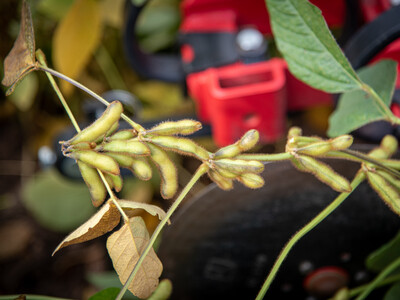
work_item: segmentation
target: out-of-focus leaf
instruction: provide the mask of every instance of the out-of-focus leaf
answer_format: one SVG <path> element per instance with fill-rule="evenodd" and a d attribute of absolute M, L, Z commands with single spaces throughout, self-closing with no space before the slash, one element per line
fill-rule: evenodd
<path fill-rule="evenodd" d="M 72 230 L 88 219 L 95 212 L 95 208 L 91 204 L 89 191 L 84 183 L 80 183 L 69 181 L 59 175 L 56 170 L 51 169 L 37 174 L 27 182 L 23 188 L 22 195 L 24 204 L 40 224 L 54 231 L 67 232 Z"/>
<path fill-rule="evenodd" d="M 22 253 L 26 249 L 33 237 L 33 231 L 31 226 L 27 221 L 22 219 L 18 219 L 7 222 L 2 222 L 0 229 L 0 261 L 3 261 L 12 258 L 16 257 Z"/>
<path fill-rule="evenodd" d="M 53 40 L 53 53 L 52 51 L 53 62 L 57 70 L 66 75 L 74 79 L 78 77 L 87 64 L 98 44 L 101 36 L 101 25 L 100 2 L 95 0 L 76 0 L 68 12 L 61 21 L 55 32 Z M 68 95 L 72 90 L 73 86 L 62 80 L 61 86 L 62 90 Z"/>
<path fill-rule="evenodd" d="M 91 284 L 100 289 L 105 289 L 113 287 L 116 288 L 121 289 L 122 285 L 120 281 L 116 272 L 114 271 L 111 271 L 107 272 L 91 272 L 87 275 L 87 279 Z M 127 300 L 138 300 L 139 298 L 135 296 L 129 291 L 127 291 L 122 299 Z"/>
<path fill-rule="evenodd" d="M 4 64 L 4 77 L 2 81 L 2 84 L 10 87 L 6 94 L 8 95 L 12 93 L 20 80 L 35 69 L 35 41 L 33 25 L 29 5 L 24 1 L 23 1 L 21 17 L 21 22 L 19 34 L 10 52 L 5 59 Z"/>
<path fill-rule="evenodd" d="M 123 285 L 127 280 L 138 260 L 140 255 L 145 248 L 149 240 L 149 235 L 145 226 L 144 222 L 141 217 L 133 217 L 128 222 L 110 236 L 107 241 L 107 248 L 110 256 L 113 262 L 114 269 L 116 270 Z M 157 287 L 162 270 L 162 265 L 153 249 L 151 249 L 137 273 L 133 281 L 128 288 L 134 295 L 140 298 L 148 298 L 154 291 Z"/>
<path fill-rule="evenodd" d="M 172 289 L 173 289 L 171 281 L 167 279 L 163 279 L 160 283 L 157 288 L 154 292 L 147 300 L 165 300 L 169 299 L 172 293 Z"/>
<path fill-rule="evenodd" d="M 400 231 L 393 239 L 379 248 L 373 252 L 368 256 L 366 261 L 366 265 L 368 269 L 375 272 L 379 272 L 386 268 L 387 266 L 400 256 Z"/>
<path fill-rule="evenodd" d="M 158 206 L 145 203 L 136 202 L 127 200 L 118 200 L 118 202 L 123 209 L 126 210 L 130 210 L 141 209 L 154 216 L 158 216 L 158 217 L 161 221 L 165 216 L 166 214 L 164 210 L 159 207 Z"/>
<path fill-rule="evenodd" d="M 120 291 L 120 288 L 111 287 L 101 291 L 90 297 L 89 300 L 115 300 L 118 295 Z"/>
<path fill-rule="evenodd" d="M 39 84 L 38 78 L 36 73 L 31 73 L 25 77 L 23 81 L 21 81 L 10 96 L 10 100 L 14 103 L 17 108 L 22 111 L 26 111 L 30 109 L 33 103 L 36 96 L 38 90 Z"/>
<path fill-rule="evenodd" d="M 69 245 L 80 243 L 91 240 L 100 236 L 112 230 L 119 224 L 120 220 L 120 213 L 116 207 L 112 200 L 108 200 L 91 218 L 79 227 L 65 238 L 57 247 L 54 251 L 53 255 L 60 249 Z"/>
<path fill-rule="evenodd" d="M 123 14 L 124 10 L 125 0 L 102 0 L 101 3 L 101 15 L 103 23 L 118 29 L 122 28 L 124 18 Z"/>
<path fill-rule="evenodd" d="M 396 283 L 398 284 L 393 285 L 386 293 L 383 299 L 384 300 L 396 300 L 400 299 L 400 283 Z"/>
<path fill-rule="evenodd" d="M 64 17 L 65 14 L 70 8 L 74 2 L 74 0 L 40 0 L 38 4 L 36 6 L 36 10 L 41 13 L 52 19 L 57 20 L 59 20 Z"/>
<path fill-rule="evenodd" d="M 372 97 L 365 92 L 360 90 L 345 92 L 340 98 L 336 109 L 329 119 L 329 128 L 327 134 L 332 137 L 348 133 L 370 122 L 385 119 L 385 114 Z M 383 60 L 371 66 L 365 67 L 359 70 L 358 74 L 362 81 L 370 85 L 377 93 L 383 101 L 385 105 L 389 106 L 391 102 L 396 79 L 397 62 L 390 60 Z"/>

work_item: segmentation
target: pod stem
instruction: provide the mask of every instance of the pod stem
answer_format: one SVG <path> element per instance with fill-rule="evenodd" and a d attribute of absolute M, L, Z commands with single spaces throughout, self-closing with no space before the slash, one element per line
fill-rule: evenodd
<path fill-rule="evenodd" d="M 301 229 L 291 238 L 282 250 L 275 262 L 271 270 L 259 292 L 255 300 L 262 300 L 267 291 L 272 283 L 275 277 L 283 262 L 291 250 L 298 241 L 320 223 L 336 209 L 355 189 L 365 178 L 364 172 L 358 172 L 351 184 L 352 190 L 351 192 L 344 192 L 339 194 L 337 198 Z"/>
<path fill-rule="evenodd" d="M 121 300 L 134 278 L 149 251 L 152 249 L 154 243 L 164 227 L 167 223 L 171 216 L 175 211 L 188 193 L 199 179 L 203 175 L 208 171 L 208 166 L 203 163 L 197 170 L 191 179 L 184 188 L 171 206 L 167 212 L 165 216 L 160 222 L 156 228 L 149 241 L 146 247 L 140 256 L 138 261 L 120 292 L 115 300 Z"/>
<path fill-rule="evenodd" d="M 383 286 L 387 285 L 400 281 L 400 274 L 396 274 L 398 275 L 389 276 L 384 279 L 380 280 L 380 282 L 375 284 L 374 287 L 374 288 Z M 350 290 L 349 293 L 350 298 L 354 297 L 360 294 L 370 287 L 371 283 L 372 285 L 374 281 L 371 282 L 366 284 L 365 284 Z"/>
<path fill-rule="evenodd" d="M 110 104 L 109 102 L 102 97 L 83 85 L 71 78 L 50 68 L 45 65 L 42 64 L 38 66 L 39 70 L 46 72 L 46 74 L 51 74 L 68 82 L 85 92 L 103 104 L 107 106 Z M 137 131 L 143 131 L 144 129 L 141 125 L 137 123 L 132 120 L 127 116 L 125 114 L 121 114 L 121 118 L 127 122 L 129 124 Z"/>
<path fill-rule="evenodd" d="M 64 108 L 74 127 L 77 132 L 80 132 L 81 130 L 74 116 L 67 103 L 60 90 L 51 73 L 52 72 L 46 72 L 46 74 L 52 86 L 58 97 Z M 40 64 L 38 67 L 39 69 L 43 69 L 43 68 L 47 69 L 47 66 L 46 61 L 44 55 L 42 51 L 37 51 L 36 54 L 38 60 Z"/>

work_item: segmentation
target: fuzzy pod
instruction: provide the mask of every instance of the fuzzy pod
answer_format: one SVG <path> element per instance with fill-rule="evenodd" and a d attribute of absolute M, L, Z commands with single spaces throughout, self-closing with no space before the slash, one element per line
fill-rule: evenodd
<path fill-rule="evenodd" d="M 112 158 L 105 154 L 102 154 L 95 151 L 89 150 L 83 150 L 79 151 L 71 152 L 70 157 L 71 157 L 78 161 L 81 161 L 89 165 L 94 168 L 96 168 L 103 172 L 113 173 L 111 174 L 119 175 L 120 171 L 118 163 Z"/>
<path fill-rule="evenodd" d="M 81 142 L 79 143 L 78 143 L 69 147 L 68 150 L 73 151 L 86 150 L 90 150 L 95 149 L 97 145 L 96 144 L 95 142 Z"/>
<path fill-rule="evenodd" d="M 245 173 L 236 178 L 238 179 L 237 180 L 247 187 L 254 189 L 260 188 L 264 185 L 265 181 L 264 180 L 260 175 L 252 173 Z"/>
<path fill-rule="evenodd" d="M 107 191 L 105 186 L 100 177 L 96 169 L 92 167 L 87 164 L 80 161 L 77 161 L 78 166 L 83 179 L 88 187 L 92 202 L 93 206 L 98 207 L 105 201 L 107 195 Z"/>
<path fill-rule="evenodd" d="M 120 167 L 127 168 L 131 168 L 131 167 L 134 162 L 135 158 L 129 155 L 119 153 L 107 152 L 107 156 L 108 156 L 114 159 L 120 166 Z"/>
<path fill-rule="evenodd" d="M 146 131 L 146 134 L 163 135 L 189 135 L 201 129 L 202 128 L 202 124 L 198 121 L 197 121 L 190 119 L 182 119 L 184 120 L 174 121 L 167 121 L 159 124 Z"/>
<path fill-rule="evenodd" d="M 222 189 L 225 190 L 229 190 L 233 189 L 233 180 L 220 175 L 218 171 L 212 170 L 210 169 L 208 172 L 209 178 L 215 183 Z"/>
<path fill-rule="evenodd" d="M 219 159 L 214 161 L 215 167 L 223 169 L 232 172 L 236 174 L 253 173 L 259 173 L 263 171 L 264 170 L 264 166 L 261 162 L 253 160 L 231 159 L 227 158 L 225 159 Z"/>
<path fill-rule="evenodd" d="M 150 150 L 146 144 L 142 142 L 135 138 L 134 139 L 124 140 L 113 140 L 106 143 L 102 146 L 102 150 L 106 152 L 122 153 L 135 156 L 143 156 L 148 155 L 150 154 Z"/>
<path fill-rule="evenodd" d="M 236 142 L 235 144 L 229 145 L 219 149 L 219 150 L 214 153 L 214 159 L 228 158 L 232 158 L 240 154 L 241 152 L 241 150 L 238 144 Z"/>
<path fill-rule="evenodd" d="M 384 178 L 377 173 L 369 171 L 366 174 L 369 183 L 372 188 L 377 192 L 380 197 L 396 214 L 400 215 L 400 196 L 399 189 L 395 187 Z"/>
<path fill-rule="evenodd" d="M 151 158 L 154 163 L 158 169 L 160 174 L 161 180 L 161 196 L 165 199 L 169 199 L 174 196 L 178 189 L 178 181 L 177 170 L 174 164 L 165 151 L 159 147 L 155 145 L 149 143 L 148 145 L 150 149 L 151 153 Z"/>
<path fill-rule="evenodd" d="M 342 135 L 340 136 L 339 136 L 330 140 L 332 148 L 332 150 L 343 150 L 349 148 L 352 144 L 354 139 L 353 138 L 351 135 Z"/>
<path fill-rule="evenodd" d="M 126 129 L 128 130 L 121 130 L 115 133 L 108 138 L 109 141 L 118 140 L 128 140 L 136 137 L 137 135 L 135 130 L 131 129 Z"/>
<path fill-rule="evenodd" d="M 333 189 L 339 192 L 351 192 L 352 188 L 348 180 L 334 171 L 330 166 L 326 164 L 311 157 L 303 155 L 299 155 L 295 157 L 303 169 L 307 172 L 311 173 L 317 178 L 321 181 L 328 185 Z"/>
<path fill-rule="evenodd" d="M 259 133 L 257 130 L 253 129 L 248 131 L 240 138 L 239 142 L 238 140 L 238 145 L 242 152 L 250 150 L 252 148 L 258 143 L 259 139 Z"/>
<path fill-rule="evenodd" d="M 288 140 L 292 138 L 293 137 L 297 137 L 302 135 L 302 129 L 299 127 L 294 126 L 290 128 L 288 132 L 287 137 Z"/>
<path fill-rule="evenodd" d="M 123 181 L 121 175 L 116 175 L 109 173 L 105 173 L 104 175 L 110 187 L 114 189 L 116 192 L 120 192 L 123 186 Z"/>
<path fill-rule="evenodd" d="M 293 149 L 296 153 L 301 154 L 313 156 L 319 156 L 323 155 L 332 150 L 332 146 L 329 140 L 327 141 L 322 141 L 314 142 L 302 147 L 295 149 Z"/>
<path fill-rule="evenodd" d="M 398 142 L 396 138 L 394 136 L 390 135 L 387 135 L 382 139 L 381 144 L 381 149 L 382 147 L 387 154 L 389 158 L 390 157 L 397 151 L 398 147 Z"/>
<path fill-rule="evenodd" d="M 73 145 L 82 142 L 93 142 L 107 134 L 107 133 L 119 119 L 123 111 L 123 107 L 121 103 L 116 100 L 109 105 L 100 118 L 99 118 L 90 125 L 75 135 L 72 139 L 67 142 Z"/>
<path fill-rule="evenodd" d="M 134 174 L 141 180 L 147 181 L 147 180 L 151 179 L 152 175 L 152 169 L 146 158 L 136 157 L 138 158 L 134 158 L 132 164 L 131 163 L 131 168 Z"/>
<path fill-rule="evenodd" d="M 159 146 L 165 149 L 173 151 L 179 153 L 183 155 L 193 156 L 201 160 L 208 160 L 210 156 L 209 152 L 191 140 L 186 138 L 177 137 L 171 136 L 152 136 L 149 140 L 150 142 Z"/>

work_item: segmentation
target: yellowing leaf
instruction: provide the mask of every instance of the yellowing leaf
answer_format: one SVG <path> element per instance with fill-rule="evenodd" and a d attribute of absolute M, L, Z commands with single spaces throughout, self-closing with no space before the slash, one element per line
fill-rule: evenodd
<path fill-rule="evenodd" d="M 129 223 L 125 223 L 121 228 L 110 236 L 107 241 L 107 248 L 113 263 L 114 268 L 118 274 L 121 281 L 124 285 L 138 260 L 140 255 L 145 248 L 149 240 L 149 235 L 142 218 L 138 217 L 134 217 L 129 220 Z M 148 298 L 157 287 L 162 270 L 162 265 L 155 252 L 152 248 L 144 260 L 135 277 L 128 289 L 135 295 L 140 298 Z"/>
<path fill-rule="evenodd" d="M 10 52 L 5 59 L 4 64 L 4 73 L 5 75 L 1 83 L 6 86 L 11 86 L 7 92 L 7 96 L 13 92 L 16 85 L 21 79 L 35 68 L 35 43 L 34 32 L 30 9 L 25 0 L 23 2 L 21 17 L 21 24 L 19 34 Z"/>
<path fill-rule="evenodd" d="M 60 249 L 69 245 L 80 243 L 91 240 L 100 236 L 112 230 L 119 224 L 120 220 L 120 214 L 118 210 L 112 201 L 108 200 L 90 219 L 66 237 L 57 247 L 54 251 L 53 255 Z"/>
<path fill-rule="evenodd" d="M 148 213 L 154 216 L 158 216 L 158 217 L 161 221 L 165 216 L 166 214 L 164 210 L 159 207 L 158 206 L 149 204 L 126 200 L 118 200 L 118 202 L 123 209 L 126 210 L 142 209 L 146 211 Z"/>
<path fill-rule="evenodd" d="M 76 0 L 57 28 L 53 40 L 53 63 L 58 71 L 74 79 L 78 77 L 87 64 L 93 52 L 96 48 L 100 40 L 101 32 L 100 2 L 95 0 Z M 72 85 L 62 81 L 61 86 L 62 90 L 67 94 L 72 91 Z"/>

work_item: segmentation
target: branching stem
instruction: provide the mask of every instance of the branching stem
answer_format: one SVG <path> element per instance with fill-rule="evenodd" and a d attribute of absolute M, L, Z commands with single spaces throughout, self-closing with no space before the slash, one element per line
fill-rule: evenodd
<path fill-rule="evenodd" d="M 147 245 L 130 275 L 117 297 L 116 300 L 121 300 L 131 283 L 134 279 L 136 274 L 148 253 L 152 248 L 154 243 L 164 227 L 172 215 L 178 207 L 182 201 L 195 184 L 200 178 L 203 175 L 207 172 L 208 168 L 207 164 L 202 164 L 197 170 L 191 179 L 174 202 L 167 212 L 165 217 L 159 223 L 151 237 Z"/>
<path fill-rule="evenodd" d="M 262 300 L 265 294 L 269 288 L 273 281 L 275 277 L 283 262 L 291 250 L 298 241 L 320 223 L 336 209 L 352 192 L 345 192 L 340 194 L 339 194 L 337 198 L 322 211 L 313 219 L 295 234 L 288 242 L 282 250 L 274 264 L 273 267 L 265 281 L 256 298 L 256 300 Z M 351 183 L 352 191 L 365 179 L 365 174 L 359 171 Z"/>

